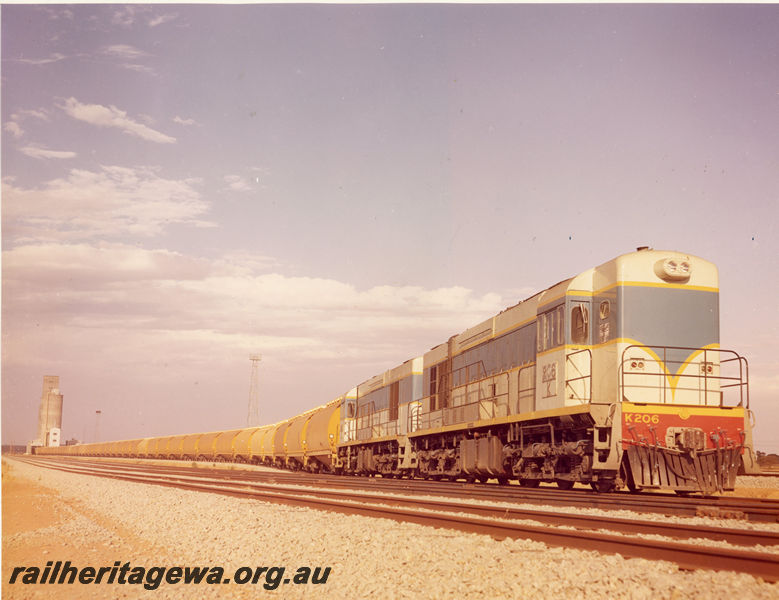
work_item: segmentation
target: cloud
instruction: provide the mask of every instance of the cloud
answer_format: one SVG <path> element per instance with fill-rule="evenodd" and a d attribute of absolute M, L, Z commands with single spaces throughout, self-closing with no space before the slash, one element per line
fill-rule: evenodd
<path fill-rule="evenodd" d="M 326 278 L 292 277 L 279 273 L 258 274 L 219 259 L 205 260 L 162 249 L 149 250 L 121 244 L 93 243 L 66 244 L 24 244 L 3 253 L 7 316 L 30 315 L 43 325 L 57 323 L 70 338 L 101 337 L 100 345 L 133 362 L 153 361 L 151 348 L 175 361 L 182 358 L 207 363 L 212 356 L 228 350 L 243 353 L 261 346 L 271 362 L 291 361 L 299 365 L 315 357 L 326 361 L 349 355 L 364 360 L 387 360 L 387 368 L 427 349 L 430 342 L 443 342 L 449 335 L 499 311 L 504 305 L 498 294 L 477 295 L 463 287 L 428 289 L 417 286 L 379 286 L 361 291 L 348 283 Z M 128 347 L 137 346 L 137 355 L 130 357 Z"/>
<path fill-rule="evenodd" d="M 34 118 L 46 121 L 49 121 L 49 115 L 47 110 L 43 109 L 23 109 L 12 114 L 9 121 L 4 124 L 4 129 L 13 135 L 17 139 L 23 137 L 25 133 L 21 126 L 21 122 L 28 118 Z"/>
<path fill-rule="evenodd" d="M 58 62 L 68 57 L 60 53 L 52 53 L 49 57 L 45 58 L 41 58 L 33 59 L 26 58 L 10 59 L 24 64 L 29 64 L 38 66 Z"/>
<path fill-rule="evenodd" d="M 30 157 L 40 159 L 64 159 L 73 158 L 77 156 L 76 152 L 68 151 L 58 151 L 46 149 L 38 146 L 27 146 L 22 148 L 21 147 L 21 152 Z"/>
<path fill-rule="evenodd" d="M 119 129 L 125 133 L 145 140 L 157 143 L 175 143 L 177 139 L 157 131 L 129 118 L 125 112 L 112 105 L 108 107 L 97 104 L 84 104 L 70 96 L 61 107 L 72 118 L 86 122 L 97 126 L 115 128 Z"/>
<path fill-rule="evenodd" d="M 169 22 L 178 18 L 178 14 L 165 14 L 167 15 L 162 15 L 149 19 L 148 23 L 149 27 L 156 27 L 162 24 Z"/>
<path fill-rule="evenodd" d="M 4 126 L 4 130 L 12 134 L 14 138 L 18 139 L 24 136 L 24 132 L 18 122 L 12 120 L 5 123 Z"/>
<path fill-rule="evenodd" d="M 144 122 L 145 124 L 150 126 L 155 125 L 156 121 L 154 117 L 150 115 L 141 113 L 143 114 L 138 115 L 139 120 Z"/>
<path fill-rule="evenodd" d="M 125 6 L 115 10 L 111 17 L 111 22 L 112 24 L 124 27 L 128 27 L 134 24 L 138 9 L 133 6 Z"/>
<path fill-rule="evenodd" d="M 157 74 L 156 70 L 150 67 L 144 65 L 129 63 L 124 63 L 120 65 L 123 68 L 134 71 L 151 75 L 156 76 Z"/>
<path fill-rule="evenodd" d="M 174 123 L 175 123 L 186 126 L 196 125 L 197 124 L 195 120 L 193 119 L 186 119 L 179 116 L 176 116 L 172 119 Z"/>
<path fill-rule="evenodd" d="M 114 44 L 116 45 L 107 46 L 102 49 L 102 53 L 107 56 L 129 60 L 135 60 L 149 56 L 146 52 L 132 46 L 124 44 Z"/>
<path fill-rule="evenodd" d="M 16 187 L 13 181 L 3 181 L 3 226 L 6 237 L 11 240 L 82 240 L 129 235 L 145 237 L 160 235 L 169 224 L 181 223 L 199 227 L 212 225 L 200 219 L 209 210 L 198 189 L 199 181 L 190 179 L 178 180 L 162 178 L 154 169 L 107 166 L 96 172 L 73 168 L 66 177 L 51 180 L 36 188 Z"/>
<path fill-rule="evenodd" d="M 74 20 L 74 14 L 72 10 L 68 9 L 62 9 L 58 7 L 37 7 L 37 10 L 44 12 L 48 15 L 50 20 L 57 20 L 61 19 Z"/>
<path fill-rule="evenodd" d="M 106 46 L 101 49 L 100 54 L 112 60 L 117 60 L 117 66 L 126 69 L 155 76 L 157 75 L 156 70 L 146 65 L 140 64 L 137 62 L 151 56 L 146 52 L 131 45 L 123 44 L 116 44 L 114 45 Z"/>
<path fill-rule="evenodd" d="M 224 175 L 224 180 L 228 185 L 228 189 L 232 191 L 248 191 L 252 189 L 248 181 L 244 177 L 237 175 Z"/>
<path fill-rule="evenodd" d="M 6 271 L 4 275 L 9 283 L 24 283 L 26 289 L 41 292 L 57 287 L 70 288 L 74 290 L 108 288 L 119 282 L 130 285 L 135 281 L 151 282 L 175 279 L 206 278 L 213 269 L 208 261 L 184 256 L 179 253 L 163 249 L 148 250 L 120 243 L 95 242 L 94 244 L 84 243 L 48 243 L 21 245 L 5 252 L 3 258 Z"/>
<path fill-rule="evenodd" d="M 233 272 L 245 275 L 250 275 L 268 271 L 268 270 L 281 267 L 282 265 L 276 258 L 243 250 L 225 253 L 218 261 L 218 263 L 229 267 Z"/>
<path fill-rule="evenodd" d="M 46 121 L 50 120 L 49 119 L 49 112 L 45 109 L 42 108 L 37 110 L 33 109 L 26 109 L 20 110 L 11 117 L 15 120 L 21 120 L 22 118 L 31 117 Z"/>

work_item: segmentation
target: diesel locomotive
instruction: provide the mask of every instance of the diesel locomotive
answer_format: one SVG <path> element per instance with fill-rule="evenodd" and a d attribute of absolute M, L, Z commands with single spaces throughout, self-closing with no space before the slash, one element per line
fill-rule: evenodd
<path fill-rule="evenodd" d="M 215 432 L 37 449 L 38 454 L 222 460 L 258 463 L 297 470 L 371 476 L 510 482 L 533 488 L 546 481 L 567 490 L 579 481 L 605 493 L 625 486 L 631 490 L 673 490 L 680 494 L 732 491 L 738 473 L 758 473 L 752 442 L 753 415 L 749 408 L 748 363 L 742 355 L 719 347 L 718 273 L 714 264 L 692 255 L 643 247 L 559 283 L 507 309 L 424 353 L 369 379 L 333 401 L 274 425 Z"/>

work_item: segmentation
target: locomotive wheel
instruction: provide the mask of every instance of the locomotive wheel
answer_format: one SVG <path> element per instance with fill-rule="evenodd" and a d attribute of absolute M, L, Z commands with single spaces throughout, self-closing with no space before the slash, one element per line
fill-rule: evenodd
<path fill-rule="evenodd" d="M 536 488 L 540 485 L 540 480 L 536 479 L 520 479 L 520 486 L 530 488 Z"/>
<path fill-rule="evenodd" d="M 478 479 L 480 483 L 484 484 L 485 482 L 486 484 L 489 478 L 488 476 L 480 476 Z"/>
<path fill-rule="evenodd" d="M 600 480 L 593 482 L 591 482 L 591 486 L 596 492 L 601 493 L 608 493 L 614 491 L 616 488 L 616 483 L 612 480 Z"/>
<path fill-rule="evenodd" d="M 561 489 L 562 490 L 568 490 L 572 489 L 574 485 L 574 481 L 570 480 L 558 479 L 556 481 L 557 487 Z"/>

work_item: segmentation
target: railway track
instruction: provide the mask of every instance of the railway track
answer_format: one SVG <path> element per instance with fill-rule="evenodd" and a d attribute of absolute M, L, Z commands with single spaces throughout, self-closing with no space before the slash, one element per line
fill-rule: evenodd
<path fill-rule="evenodd" d="M 344 513 L 391 519 L 489 535 L 498 538 L 528 538 L 548 544 L 657 560 L 675 561 L 683 569 L 707 569 L 745 572 L 769 581 L 779 581 L 779 554 L 755 550 L 755 546 L 779 546 L 779 534 L 772 532 L 694 526 L 639 520 L 506 507 L 445 499 L 425 499 L 354 490 L 318 489 L 309 486 L 303 489 L 289 482 L 282 483 L 243 477 L 250 471 L 231 472 L 239 477 L 221 477 L 212 469 L 193 469 L 100 462 L 29 459 L 21 459 L 40 466 L 63 471 L 257 499 Z M 741 546 L 703 546 L 680 541 L 692 538 L 705 538 Z M 636 536 L 655 535 L 673 539 L 650 539 Z"/>
<path fill-rule="evenodd" d="M 421 480 L 392 480 L 388 479 L 304 474 L 285 471 L 263 471 L 238 468 L 220 469 L 171 464 L 159 465 L 160 472 L 193 474 L 202 472 L 210 477 L 228 480 L 242 479 L 283 484 L 404 494 L 424 495 L 549 506 L 566 506 L 576 508 L 598 508 L 606 510 L 628 510 L 633 512 L 677 516 L 703 516 L 740 518 L 753 522 L 779 523 L 779 501 L 768 499 L 728 497 L 683 497 L 667 494 L 617 492 L 609 494 L 600 494 L 586 489 L 562 490 L 550 488 L 525 488 L 518 486 L 502 486 L 495 484 L 470 484 L 462 482 L 433 482 Z M 83 464 L 119 464 L 126 468 L 146 469 L 148 465 L 140 465 L 127 460 L 95 459 L 76 459 Z M 65 461 L 74 459 L 51 459 Z"/>
<path fill-rule="evenodd" d="M 766 477 L 775 477 L 779 478 L 779 470 L 766 470 L 759 473 L 754 474 L 751 476 Z"/>

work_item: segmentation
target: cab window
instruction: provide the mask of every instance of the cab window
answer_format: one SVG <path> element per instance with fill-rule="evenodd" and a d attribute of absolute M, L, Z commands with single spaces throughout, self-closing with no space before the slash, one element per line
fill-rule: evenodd
<path fill-rule="evenodd" d="M 571 339 L 573 344 L 587 344 L 588 342 L 589 329 L 588 322 L 588 307 L 581 305 L 577 305 L 572 308 L 571 315 Z"/>
<path fill-rule="evenodd" d="M 563 345 L 565 341 L 564 336 L 564 308 L 561 304 L 555 312 L 556 314 L 555 322 L 556 340 L 556 345 Z"/>

